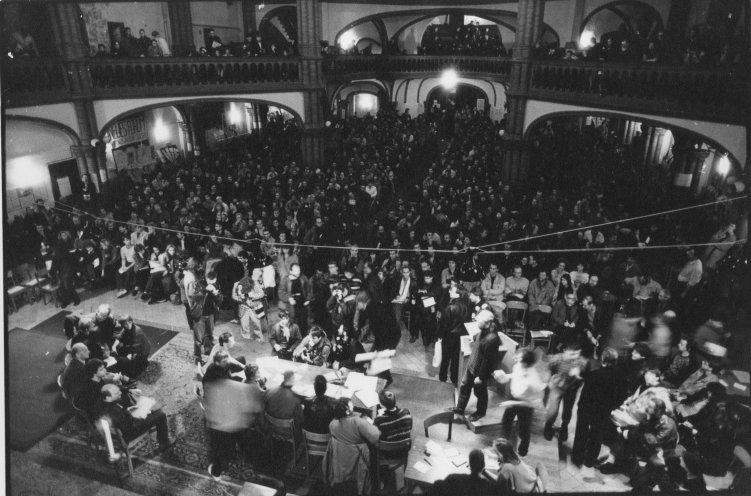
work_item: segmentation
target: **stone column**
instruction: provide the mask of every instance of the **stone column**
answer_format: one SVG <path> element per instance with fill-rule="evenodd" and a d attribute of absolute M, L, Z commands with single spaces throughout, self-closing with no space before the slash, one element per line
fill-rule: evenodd
<path fill-rule="evenodd" d="M 190 2 L 181 1 L 170 1 L 167 3 L 168 7 L 171 40 L 172 42 L 172 52 L 173 56 L 185 56 L 191 48 L 196 49 L 193 38 L 192 17 L 191 13 Z"/>
<path fill-rule="evenodd" d="M 544 15 L 544 0 L 521 0 L 519 6 L 516 39 L 513 55 L 509 86 L 507 90 L 507 99 L 508 111 L 506 115 L 506 132 L 504 136 L 504 153 L 502 173 L 503 182 L 520 182 L 526 177 L 529 161 L 527 143 L 523 141 L 524 123 L 524 118 L 531 73 L 531 58 L 532 48 L 542 32 L 542 22 Z"/>
<path fill-rule="evenodd" d="M 65 64 L 70 90 L 79 127 L 80 138 L 82 145 L 71 148 L 78 163 L 80 174 L 87 173 L 97 191 L 101 190 L 101 181 L 106 179 L 106 163 L 100 160 L 100 156 L 90 142 L 97 137 L 98 129 L 93 105 L 91 76 L 83 60 L 89 53 L 89 48 L 85 38 L 86 34 L 81 31 L 80 10 L 76 3 L 56 3 L 48 6 L 48 11 L 53 27 L 53 36 L 56 44 L 59 48 L 61 57 L 65 60 Z M 100 175 L 100 169 L 104 169 L 104 174 Z"/>
<path fill-rule="evenodd" d="M 244 36 L 248 33 L 256 30 L 257 24 L 257 5 L 255 1 L 251 0 L 242 0 L 242 8 Z"/>
<path fill-rule="evenodd" d="M 575 42 L 577 46 L 580 38 L 580 32 L 584 18 L 585 4 L 585 0 L 573 0 L 573 9 L 574 9 L 572 26 L 571 35 L 571 41 Z"/>
<path fill-rule="evenodd" d="M 305 113 L 305 121 L 302 126 L 301 143 L 303 164 L 318 168 L 324 164 L 324 146 L 323 141 L 325 117 L 328 111 L 322 72 L 323 64 L 320 52 L 321 26 L 321 14 L 319 0 L 297 0 L 298 40 L 301 62 L 301 81 L 303 85 L 303 98 Z"/>

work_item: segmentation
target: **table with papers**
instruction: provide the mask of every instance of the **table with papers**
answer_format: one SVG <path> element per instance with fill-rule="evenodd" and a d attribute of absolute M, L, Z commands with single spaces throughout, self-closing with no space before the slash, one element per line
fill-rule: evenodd
<path fill-rule="evenodd" d="M 355 410 L 368 415 L 372 418 L 376 417 L 378 404 L 378 394 L 385 386 L 386 380 L 373 376 L 367 376 L 358 372 L 352 372 L 344 373 L 323 367 L 319 367 L 298 362 L 293 362 L 275 357 L 264 357 L 256 360 L 261 376 L 267 377 L 267 387 L 271 388 L 280 385 L 283 379 L 283 373 L 288 370 L 293 370 L 296 375 L 296 383 L 291 390 L 302 397 L 314 397 L 313 381 L 317 375 L 323 375 L 328 381 L 326 395 L 335 399 L 344 397 L 352 399 Z"/>
<path fill-rule="evenodd" d="M 471 450 L 480 447 L 480 444 L 472 445 L 428 438 L 418 435 L 413 439 L 407 462 L 405 473 L 406 494 L 412 494 L 415 486 L 428 487 L 433 485 L 436 481 L 445 479 L 447 475 L 454 473 L 470 473 L 468 462 L 468 457 Z M 482 449 L 485 455 L 486 471 L 495 478 L 499 469 L 498 458 L 492 448 Z"/>

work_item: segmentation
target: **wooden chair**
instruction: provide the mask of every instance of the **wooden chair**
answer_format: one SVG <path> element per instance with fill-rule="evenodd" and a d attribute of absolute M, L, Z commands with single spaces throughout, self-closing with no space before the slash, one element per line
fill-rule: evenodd
<path fill-rule="evenodd" d="M 13 270 L 8 270 L 6 276 L 6 294 L 16 312 L 19 310 L 16 302 L 17 297 L 26 297 L 31 290 L 30 288 L 20 284 Z"/>
<path fill-rule="evenodd" d="M 56 276 L 46 268 L 39 270 L 38 274 L 40 282 L 39 293 L 41 294 L 44 304 L 47 305 L 47 298 L 49 295 L 51 301 L 57 302 L 57 297 L 60 287 L 59 282 Z"/>
<path fill-rule="evenodd" d="M 299 438 L 294 419 L 279 419 L 264 413 L 264 415 L 266 422 L 269 427 L 269 434 L 272 439 L 284 443 L 290 443 L 292 447 L 292 454 L 291 467 L 294 467 L 297 461 L 297 454 L 300 447 Z"/>
<path fill-rule="evenodd" d="M 518 330 L 515 324 L 518 321 L 525 322 L 526 314 L 529 305 L 523 302 L 512 300 L 506 302 L 506 307 L 504 311 L 504 320 L 506 323 L 506 334 L 520 344 L 520 346 L 525 346 L 527 341 L 527 331 L 526 327 Z M 521 318 L 509 319 L 509 310 L 513 310 L 515 314 L 521 311 Z"/>
<path fill-rule="evenodd" d="M 135 449 L 143 440 L 147 438 L 149 439 L 148 443 L 150 447 L 152 446 L 150 439 L 152 432 L 156 433 L 156 426 L 153 426 L 146 431 L 130 441 L 126 441 L 120 429 L 110 426 L 110 430 L 116 452 L 120 451 L 125 456 L 128 467 L 128 476 L 133 476 L 134 472 L 134 469 L 132 460 Z M 107 436 L 101 431 L 102 427 L 100 425 L 99 429 L 103 436 Z"/>
<path fill-rule="evenodd" d="M 40 274 L 36 267 L 29 266 L 28 264 L 25 264 L 24 272 L 21 278 L 20 284 L 28 288 L 31 292 L 33 298 L 35 301 L 40 292 L 42 285 L 48 281 L 43 273 L 40 279 Z"/>
<path fill-rule="evenodd" d="M 329 434 L 319 434 L 302 429 L 306 456 L 306 473 L 307 477 L 311 477 L 311 457 L 321 457 L 325 456 L 327 448 L 331 435 Z"/>
<path fill-rule="evenodd" d="M 448 424 L 448 435 L 447 440 L 451 442 L 452 434 L 452 430 L 453 422 L 455 414 L 453 411 L 445 411 L 430 416 L 425 419 L 423 423 L 425 433 L 425 437 L 429 437 L 429 427 L 438 424 Z"/>
<path fill-rule="evenodd" d="M 390 494 L 388 491 L 383 492 L 380 487 L 380 482 L 381 470 L 388 472 L 395 472 L 400 466 L 406 469 L 409 450 L 411 446 L 411 439 L 404 439 L 406 440 L 390 442 L 384 441 L 379 441 L 376 446 L 376 468 L 373 480 L 375 493 Z"/>

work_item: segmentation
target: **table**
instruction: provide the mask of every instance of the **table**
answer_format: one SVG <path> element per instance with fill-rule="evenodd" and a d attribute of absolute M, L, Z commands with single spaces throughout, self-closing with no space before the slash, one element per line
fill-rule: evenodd
<path fill-rule="evenodd" d="M 431 486 L 438 480 L 442 480 L 452 473 L 470 473 L 468 462 L 468 457 L 471 450 L 479 448 L 479 444 L 473 445 L 429 438 L 419 434 L 413 438 L 411 448 L 409 452 L 404 476 L 407 494 L 412 494 L 415 486 Z M 428 457 L 425 453 L 428 441 L 434 442 L 444 450 L 454 449 L 458 451 L 456 459 L 465 463 L 457 467 L 451 459 L 439 454 L 433 454 Z M 498 474 L 498 470 L 492 470 L 493 458 L 497 461 L 497 457 L 487 448 L 483 450 L 486 456 L 486 467 L 486 471 L 495 478 Z M 427 461 L 428 471 L 422 472 L 415 467 L 415 463 Z"/>
<path fill-rule="evenodd" d="M 283 373 L 288 370 L 293 370 L 297 376 L 297 385 L 300 387 L 293 387 L 293 392 L 302 397 L 310 397 L 314 396 L 313 387 L 314 380 L 317 375 L 326 375 L 335 371 L 325 367 L 320 367 L 307 364 L 300 362 L 294 362 L 273 357 L 263 357 L 256 360 L 260 374 L 268 379 L 266 384 L 268 388 L 274 387 L 280 385 L 283 379 Z M 353 393 L 352 398 L 353 405 L 356 411 L 367 414 L 372 418 L 376 417 L 378 405 L 371 407 L 366 407 L 357 396 Z M 377 378 L 376 394 L 384 389 L 386 382 L 383 378 Z M 346 379 L 346 374 L 342 374 L 342 384 Z"/>

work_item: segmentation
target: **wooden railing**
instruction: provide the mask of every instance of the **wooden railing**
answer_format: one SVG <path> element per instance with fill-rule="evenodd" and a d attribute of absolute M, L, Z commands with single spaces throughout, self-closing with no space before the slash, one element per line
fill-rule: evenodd
<path fill-rule="evenodd" d="M 511 59 L 507 58 L 474 56 L 431 56 L 409 55 L 394 56 L 382 55 L 358 56 L 343 55 L 324 58 L 324 71 L 327 77 L 340 79 L 349 77 L 354 74 L 369 74 L 415 75 L 436 74 L 446 69 L 452 68 L 461 74 L 486 75 L 502 80 L 507 79 L 511 71 Z"/>
<path fill-rule="evenodd" d="M 648 63 L 632 64 L 572 61 L 534 61 L 533 65 L 529 93 L 529 97 L 612 108 L 625 108 L 664 115 L 700 117 L 727 122 L 743 120 L 746 102 L 745 87 L 745 74 L 741 71 L 726 69 L 705 69 L 688 66 L 674 66 Z"/>
<path fill-rule="evenodd" d="M 124 97 L 135 98 L 155 95 L 212 94 L 269 91 L 297 91 L 301 90 L 301 59 L 295 58 L 253 59 L 231 58 L 97 59 L 66 61 L 57 59 L 35 58 L 6 60 L 3 67 L 4 104 L 15 106 L 72 100 L 74 90 L 99 98 Z M 607 109 L 629 110 L 654 114 L 706 119 L 724 122 L 743 122 L 748 106 L 746 69 L 708 69 L 657 64 L 628 64 L 608 62 L 562 61 L 532 60 L 529 88 L 526 93 L 529 98 L 555 101 Z M 437 75 L 445 69 L 453 68 L 461 75 L 490 78 L 502 82 L 507 82 L 513 65 L 509 58 L 469 56 L 373 56 L 336 56 L 323 59 L 324 76 L 327 80 L 346 81 L 360 76 L 392 77 Z"/>

